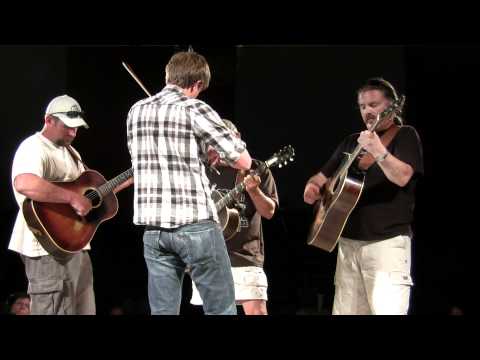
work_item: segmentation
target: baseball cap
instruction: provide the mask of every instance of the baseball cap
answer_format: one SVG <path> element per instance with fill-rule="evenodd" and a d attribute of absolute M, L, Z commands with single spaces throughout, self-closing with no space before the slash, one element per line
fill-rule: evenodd
<path fill-rule="evenodd" d="M 78 127 L 83 126 L 88 129 L 89 128 L 88 124 L 84 121 L 84 114 L 78 102 L 73 98 L 67 95 L 63 95 L 56 97 L 48 104 L 45 115 L 53 115 L 58 118 L 66 125 L 69 127 Z"/>

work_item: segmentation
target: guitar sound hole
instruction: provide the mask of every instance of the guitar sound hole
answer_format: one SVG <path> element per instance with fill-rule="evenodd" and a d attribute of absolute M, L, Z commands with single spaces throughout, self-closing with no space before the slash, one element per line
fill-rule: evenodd
<path fill-rule="evenodd" d="M 84 196 L 90 199 L 93 207 L 95 208 L 96 207 L 101 204 L 101 198 L 98 193 L 97 191 L 90 189 L 85 192 Z"/>

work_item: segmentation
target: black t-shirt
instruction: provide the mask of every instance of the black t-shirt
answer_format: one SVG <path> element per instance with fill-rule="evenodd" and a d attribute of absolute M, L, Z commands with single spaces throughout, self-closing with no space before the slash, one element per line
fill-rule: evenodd
<path fill-rule="evenodd" d="M 342 234 L 343 237 L 360 240 L 379 240 L 401 235 L 412 235 L 411 230 L 415 200 L 415 190 L 419 175 L 423 175 L 423 154 L 421 141 L 416 130 L 410 126 L 402 126 L 387 148 L 390 153 L 400 160 L 412 166 L 414 173 L 408 184 L 404 187 L 400 187 L 388 180 L 379 166 L 376 162 L 366 170 L 364 186 L 359 201 L 349 217 Z M 321 172 L 327 177 L 331 177 L 340 165 L 344 157 L 343 152 L 351 153 L 357 145 L 358 133 L 346 137 L 336 150 L 332 156 L 322 168 Z M 358 167 L 358 158 L 349 169 L 348 176 L 360 178 L 365 174 Z"/>
<path fill-rule="evenodd" d="M 239 232 L 226 242 L 227 248 L 230 258 L 233 267 L 254 266 L 262 267 L 264 262 L 264 245 L 261 216 L 257 211 L 248 193 L 244 191 L 237 200 L 233 207 L 239 209 L 241 227 Z M 225 193 L 232 189 L 236 186 L 236 178 L 238 170 L 228 167 L 218 167 L 220 175 L 208 170 L 207 175 L 212 185 L 221 193 Z M 278 208 L 278 198 L 276 185 L 270 170 L 266 169 L 260 176 L 261 180 L 260 188 L 264 194 L 275 202 Z M 255 170 L 259 166 L 260 162 L 254 159 L 252 163 L 252 169 Z"/>

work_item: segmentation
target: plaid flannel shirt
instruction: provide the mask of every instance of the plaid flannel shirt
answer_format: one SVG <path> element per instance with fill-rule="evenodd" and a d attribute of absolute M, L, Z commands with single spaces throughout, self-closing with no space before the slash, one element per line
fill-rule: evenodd
<path fill-rule="evenodd" d="M 232 164 L 238 160 L 241 152 L 245 151 L 245 143 L 234 136 L 226 127 L 217 113 L 203 101 L 186 97 L 178 86 L 169 84 L 158 94 L 138 102 L 131 107 L 127 120 L 127 140 L 134 173 L 134 223 L 140 225 L 148 225 L 166 228 L 173 228 L 207 219 L 218 221 L 214 203 L 211 197 L 210 184 L 205 172 L 206 150 L 210 144 L 228 164 Z"/>

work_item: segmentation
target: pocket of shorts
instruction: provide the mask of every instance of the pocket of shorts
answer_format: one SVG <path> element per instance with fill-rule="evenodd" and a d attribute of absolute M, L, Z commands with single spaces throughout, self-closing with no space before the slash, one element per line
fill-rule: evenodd
<path fill-rule="evenodd" d="M 66 314 L 65 308 L 66 304 L 62 304 L 62 294 L 64 287 L 64 280 L 59 280 L 49 279 L 36 282 L 29 283 L 28 288 L 28 292 L 31 296 L 31 306 L 32 314 L 51 315 L 61 315 Z"/>
<path fill-rule="evenodd" d="M 61 280 L 49 279 L 51 280 L 44 280 L 37 282 L 29 283 L 28 288 L 28 293 L 33 295 L 38 294 L 45 294 L 50 293 L 59 292 L 63 290 L 63 281 Z"/>
<path fill-rule="evenodd" d="M 266 274 L 261 270 L 247 270 L 243 275 L 243 284 L 241 285 L 252 286 L 267 286 L 268 283 L 267 280 Z"/>
<path fill-rule="evenodd" d="M 406 285 L 411 286 L 413 285 L 413 281 L 410 275 L 404 272 L 397 271 L 393 271 L 391 272 L 390 273 L 390 278 L 392 282 L 392 284 L 397 285 Z"/>

